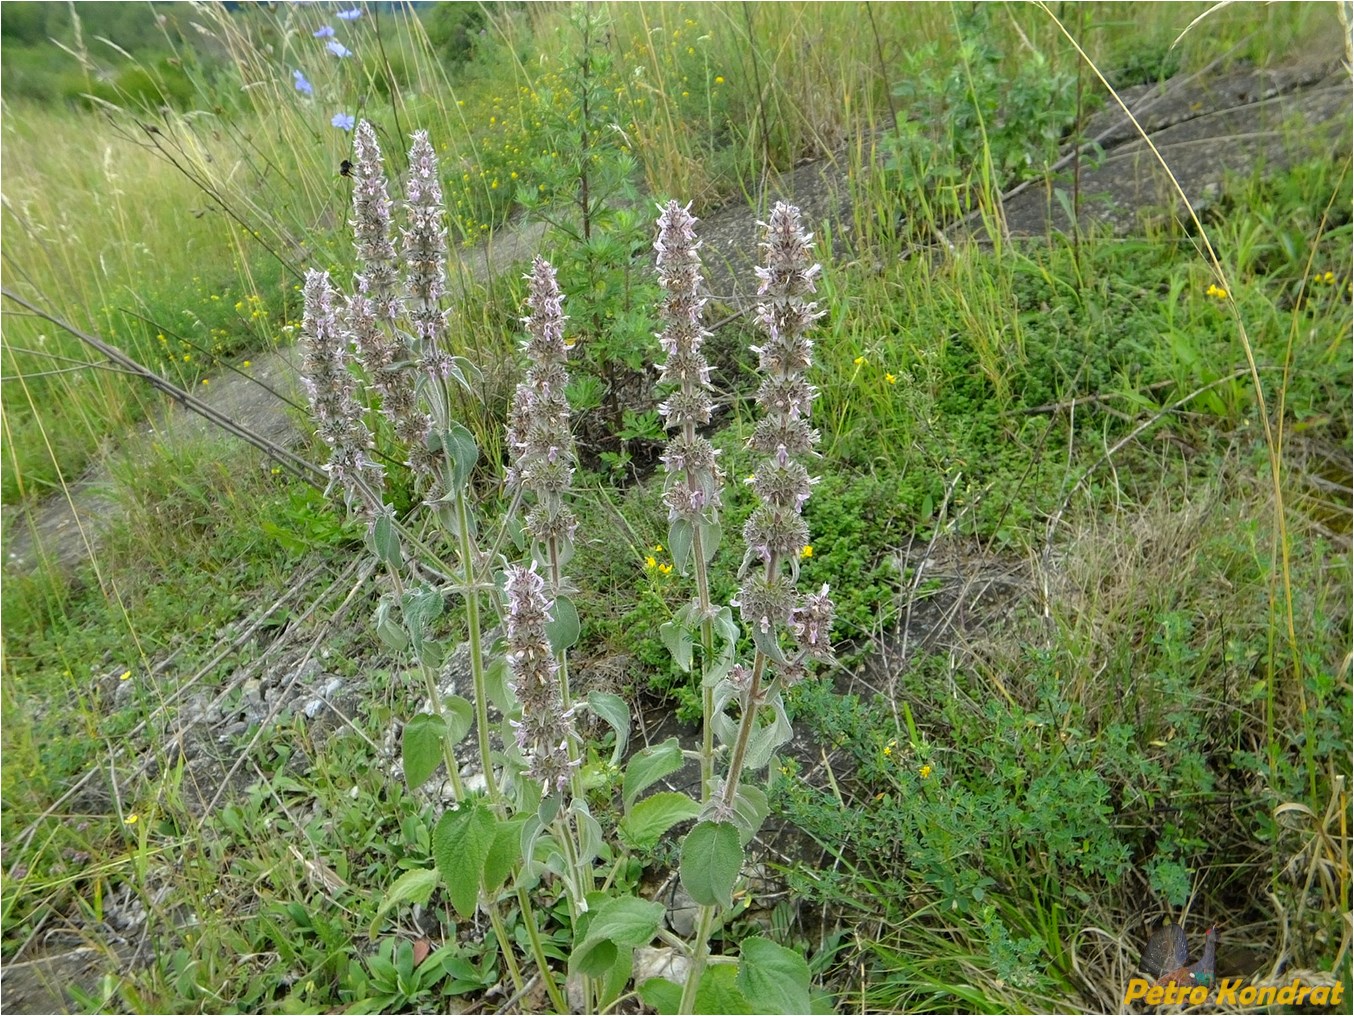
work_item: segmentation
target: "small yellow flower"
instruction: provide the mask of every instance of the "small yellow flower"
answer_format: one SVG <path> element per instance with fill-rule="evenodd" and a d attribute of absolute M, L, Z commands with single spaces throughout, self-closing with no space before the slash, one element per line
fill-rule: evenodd
<path fill-rule="evenodd" d="M 120 675 L 119 680 L 124 681 L 129 680 L 131 676 L 131 670 L 126 670 Z"/>
<path fill-rule="evenodd" d="M 801 549 L 800 556 L 805 559 L 812 558 L 814 553 L 812 545 L 806 545 Z"/>
<path fill-rule="evenodd" d="M 130 825 L 136 824 L 139 820 L 139 816 L 135 813 L 129 813 L 124 820 L 125 824 Z"/>
<path fill-rule="evenodd" d="M 719 76 L 717 75 L 714 80 L 715 85 L 721 85 L 725 83 L 725 80 L 723 76 Z"/>
<path fill-rule="evenodd" d="M 662 574 L 667 575 L 672 573 L 674 567 L 670 564 L 658 564 L 658 571 Z"/>
<path fill-rule="evenodd" d="M 655 557 L 650 555 L 645 558 L 645 566 L 647 570 L 653 570 L 657 568 L 658 564 Z"/>
<path fill-rule="evenodd" d="M 1224 288 L 1219 287 L 1215 284 L 1210 284 L 1206 291 L 1206 295 L 1217 299 L 1224 300 L 1228 298 L 1228 291 Z"/>
<path fill-rule="evenodd" d="M 661 543 L 654 544 L 653 550 L 656 552 L 661 552 L 665 549 Z"/>
<path fill-rule="evenodd" d="M 277 476 L 275 475 L 280 475 L 281 471 L 281 467 L 275 466 L 271 470 L 271 474 Z"/>
<path fill-rule="evenodd" d="M 191 354 L 184 353 L 182 357 L 183 362 L 191 362 Z"/>
<path fill-rule="evenodd" d="M 1327 284 L 1333 284 L 1335 281 L 1335 274 L 1331 271 L 1324 272 L 1323 281 Z"/>
<path fill-rule="evenodd" d="M 923 780 L 928 779 L 933 772 L 933 767 L 929 764 L 923 764 L 918 771 L 920 776 Z"/>
<path fill-rule="evenodd" d="M 248 368 L 252 367 L 252 361 L 246 359 L 243 363 L 243 367 L 247 369 Z"/>
<path fill-rule="evenodd" d="M 891 758 L 893 753 L 894 748 L 896 745 L 896 740 L 891 740 L 883 749 L 882 753 L 885 758 Z"/>
<path fill-rule="evenodd" d="M 895 384 L 897 379 L 895 375 L 886 372 L 884 376 L 884 380 L 889 384 Z"/>
<path fill-rule="evenodd" d="M 204 379 L 200 382 L 203 386 L 207 386 L 209 384 L 209 380 L 208 379 Z"/>
<path fill-rule="evenodd" d="M 853 362 L 855 366 L 859 367 L 865 365 L 867 362 L 866 358 L 862 355 L 856 357 Z"/>

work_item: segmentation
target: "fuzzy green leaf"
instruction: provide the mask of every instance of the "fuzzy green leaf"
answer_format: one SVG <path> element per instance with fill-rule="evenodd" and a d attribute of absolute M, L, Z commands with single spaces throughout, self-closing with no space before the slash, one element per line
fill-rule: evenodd
<path fill-rule="evenodd" d="M 681 822 L 695 817 L 700 811 L 700 804 L 686 794 L 674 792 L 662 792 L 651 796 L 638 803 L 620 822 L 619 831 L 622 838 L 630 848 L 641 850 L 651 850 L 662 836 L 673 826 Z"/>
<path fill-rule="evenodd" d="M 665 646 L 677 664 L 683 672 L 690 672 L 692 662 L 693 646 L 693 640 L 692 633 L 689 628 L 674 621 L 669 621 L 660 626 L 660 635 Z"/>
<path fill-rule="evenodd" d="M 680 875 L 681 883 L 696 903 L 705 906 L 721 905 L 726 908 L 730 906 L 732 890 L 745 858 L 737 828 L 732 823 L 704 821 L 696 825 L 683 840 L 680 859 Z"/>
<path fill-rule="evenodd" d="M 730 964 L 720 964 L 707 967 L 702 976 L 695 997 L 694 1012 L 698 1014 L 727 1014 L 731 1016 L 746 1016 L 753 1013 L 754 1009 L 737 985 L 738 969 Z"/>
<path fill-rule="evenodd" d="M 629 950 L 649 943 L 656 933 L 666 910 L 662 903 L 645 901 L 629 896 L 612 898 L 597 909 L 589 922 L 584 940 L 570 957 L 570 967 L 593 977 L 599 977 L 606 973 L 616 961 L 620 950 Z"/>
<path fill-rule="evenodd" d="M 616 741 L 611 763 L 616 766 L 624 756 L 627 747 L 631 717 L 629 706 L 622 698 L 613 694 L 593 691 L 589 693 L 587 701 L 593 712 L 607 722 L 616 734 Z"/>
<path fill-rule="evenodd" d="M 470 730 L 473 724 L 473 704 L 468 700 L 460 696 L 451 695 L 444 700 L 445 717 L 447 725 L 449 743 L 454 745 L 460 742 Z"/>
<path fill-rule="evenodd" d="M 441 717 L 431 714 L 420 714 L 413 717 L 404 727 L 402 739 L 402 758 L 407 785 L 413 790 L 423 785 L 431 776 L 443 758 L 443 739 L 446 735 L 446 725 Z"/>
<path fill-rule="evenodd" d="M 679 743 L 675 736 L 666 741 L 639 751 L 629 760 L 623 782 L 623 802 L 627 813 L 638 794 L 664 777 L 680 769 L 684 762 Z"/>
<path fill-rule="evenodd" d="M 447 888 L 452 904 L 462 918 L 470 918 L 475 912 L 483 871 L 495 838 L 495 819 L 487 810 L 473 803 L 463 803 L 458 810 L 444 813 L 433 833 L 433 855 Z"/>
<path fill-rule="evenodd" d="M 493 840 L 484 864 L 482 885 L 491 895 L 500 888 L 511 873 L 513 866 L 522 855 L 522 828 L 528 816 L 519 816 L 510 819 L 500 820 L 496 824 Z"/>
<path fill-rule="evenodd" d="M 557 654 L 573 646 L 579 638 L 581 627 L 577 610 L 569 597 L 556 597 L 552 610 L 552 619 L 546 623 L 545 628 L 553 652 Z"/>
<path fill-rule="evenodd" d="M 755 1001 L 759 1012 L 777 1014 L 810 1013 L 811 999 L 809 991 L 810 972 L 806 960 L 802 955 L 761 937 L 753 937 L 744 940 L 741 946 L 741 960 L 738 967 L 737 984 L 745 998 Z"/>
<path fill-rule="evenodd" d="M 662 1016 L 674 1016 L 680 1008 L 682 987 L 666 979 L 659 977 L 654 977 L 645 980 L 638 988 L 638 993 L 645 1004 Z"/>
<path fill-rule="evenodd" d="M 369 928 L 369 938 L 375 938 L 382 917 L 392 908 L 402 903 L 408 902 L 422 904 L 427 902 L 439 882 L 439 872 L 435 869 L 413 869 L 405 872 L 400 876 L 387 892 L 378 909 Z"/>

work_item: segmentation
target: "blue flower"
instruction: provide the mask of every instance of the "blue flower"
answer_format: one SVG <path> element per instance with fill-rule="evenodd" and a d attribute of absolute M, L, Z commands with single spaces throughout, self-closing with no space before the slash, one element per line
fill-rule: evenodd
<path fill-rule="evenodd" d="M 296 90 L 308 96 L 313 96 L 313 86 L 306 78 L 301 70 L 297 69 L 293 71 L 294 86 Z"/>
<path fill-rule="evenodd" d="M 338 19 L 346 21 L 352 21 L 356 20 L 361 16 L 362 12 L 360 8 L 354 8 L 334 14 Z"/>
<path fill-rule="evenodd" d="M 317 38 L 332 38 L 335 34 L 334 28 L 328 25 L 324 25 L 313 32 L 313 36 Z"/>
<path fill-rule="evenodd" d="M 331 125 L 345 131 L 351 131 L 355 124 L 355 117 L 346 113 L 336 113 L 331 120 Z"/>
<path fill-rule="evenodd" d="M 330 40 L 326 45 L 326 49 L 335 56 L 341 58 L 345 58 L 351 55 L 351 51 L 341 43 L 335 40 Z"/>

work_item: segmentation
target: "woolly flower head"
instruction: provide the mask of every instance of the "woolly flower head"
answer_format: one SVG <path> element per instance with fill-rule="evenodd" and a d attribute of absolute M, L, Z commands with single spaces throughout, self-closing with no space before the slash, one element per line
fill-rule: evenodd
<path fill-rule="evenodd" d="M 303 353 L 302 374 L 320 436 L 331 449 L 330 461 L 325 468 L 330 478 L 330 487 L 340 486 L 349 505 L 359 504 L 370 514 L 380 507 L 384 470 L 367 455 L 373 441 L 364 421 L 364 409 L 355 397 L 356 381 L 347 368 L 349 337 L 334 308 L 334 293 L 328 273 L 312 270 L 307 273 L 303 290 L 304 306 L 301 332 Z"/>
<path fill-rule="evenodd" d="M 695 429 L 712 421 L 713 406 L 710 367 L 700 347 L 709 333 L 700 322 L 705 302 L 698 240 L 694 228 L 696 220 L 686 208 L 671 200 L 661 211 L 655 245 L 660 288 L 664 291 L 658 309 L 665 326 L 658 340 L 668 359 L 660 366 L 659 386 L 673 386 L 658 408 L 667 428 L 677 430 L 662 459 L 670 479 L 664 493 L 671 520 L 714 521 L 720 504 L 720 473 L 715 463 L 716 451 Z"/>
<path fill-rule="evenodd" d="M 546 629 L 550 607 L 543 578 L 532 569 L 510 564 L 505 573 L 505 591 L 507 603 L 508 660 L 512 686 L 522 710 L 522 718 L 514 724 L 518 744 L 528 762 L 528 776 L 541 782 L 546 792 L 563 790 L 577 762 L 570 762 L 568 743 L 573 734 L 572 710 L 564 711 L 557 662 L 549 644 Z"/>
<path fill-rule="evenodd" d="M 522 319 L 527 334 L 521 345 L 529 363 L 524 380 L 517 386 L 508 415 L 507 440 L 515 456 L 507 474 L 509 483 L 533 494 L 536 501 L 525 519 L 528 533 L 543 546 L 554 548 L 559 561 L 568 556 L 577 522 L 574 515 L 562 499 L 572 480 L 575 456 L 566 391 L 567 381 L 563 302 L 553 266 L 538 255 L 529 274 L 528 315 Z"/>

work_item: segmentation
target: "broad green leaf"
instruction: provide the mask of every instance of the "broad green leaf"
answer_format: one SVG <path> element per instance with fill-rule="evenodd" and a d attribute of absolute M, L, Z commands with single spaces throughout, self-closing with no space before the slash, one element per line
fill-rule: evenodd
<path fill-rule="evenodd" d="M 377 515 L 369 534 L 368 545 L 375 555 L 385 564 L 393 568 L 398 568 L 402 562 L 402 555 L 399 535 L 393 515 L 384 513 Z"/>
<path fill-rule="evenodd" d="M 475 912 L 485 862 L 492 848 L 495 834 L 495 819 L 487 810 L 473 803 L 463 803 L 458 810 L 444 813 L 433 833 L 433 854 L 453 905 L 462 918 L 470 918 Z"/>
<path fill-rule="evenodd" d="M 777 1014 L 801 1014 L 811 1012 L 811 999 L 809 990 L 810 972 L 805 958 L 800 954 L 761 937 L 744 939 L 741 946 L 741 960 L 738 967 L 737 985 L 745 997 L 755 1003 L 758 1012 Z"/>
<path fill-rule="evenodd" d="M 759 625 L 752 625 L 750 631 L 755 647 L 769 658 L 772 662 L 784 664 L 785 660 L 784 654 L 779 645 L 777 629 L 773 626 L 767 631 L 762 631 Z"/>
<path fill-rule="evenodd" d="M 706 967 L 697 989 L 693 1011 L 698 1014 L 727 1014 L 731 1016 L 747 1016 L 755 1011 L 737 984 L 738 968 L 729 964 L 719 964 Z"/>
<path fill-rule="evenodd" d="M 662 836 L 673 826 L 696 816 L 700 810 L 701 805 L 686 794 L 674 792 L 660 792 L 639 802 L 620 822 L 619 832 L 626 845 L 638 850 L 651 850 Z"/>
<path fill-rule="evenodd" d="M 740 784 L 734 803 L 735 820 L 740 830 L 740 840 L 745 847 L 756 834 L 769 813 L 769 802 L 766 793 L 756 786 Z"/>
<path fill-rule="evenodd" d="M 610 968 L 601 982 L 600 1011 L 605 1012 L 624 991 L 632 975 L 633 969 L 634 949 L 619 949 L 617 960 Z"/>
<path fill-rule="evenodd" d="M 409 645 L 408 635 L 400 624 L 389 615 L 394 605 L 393 600 L 384 597 L 375 611 L 375 623 L 378 636 L 386 647 L 396 652 L 401 652 Z"/>
<path fill-rule="evenodd" d="M 444 701 L 445 718 L 447 723 L 449 744 L 455 745 L 463 739 L 473 725 L 473 703 L 461 696 L 452 695 L 446 697 Z"/>
<path fill-rule="evenodd" d="M 625 700 L 614 694 L 593 691 L 589 693 L 587 701 L 592 711 L 606 721 L 616 733 L 616 742 L 612 758 L 612 764 L 617 766 L 623 757 L 627 747 L 631 717 L 630 710 Z"/>
<path fill-rule="evenodd" d="M 405 872 L 400 876 L 387 892 L 378 909 L 369 928 L 369 937 L 375 939 L 381 918 L 392 908 L 402 903 L 409 902 L 422 904 L 427 902 L 439 882 L 439 872 L 435 869 L 413 869 Z"/>
<path fill-rule="evenodd" d="M 443 758 L 443 738 L 446 733 L 446 727 L 442 718 L 431 714 L 419 714 L 410 719 L 404 728 L 402 738 L 402 757 L 407 785 L 413 790 L 423 785 L 433 773 Z"/>
<path fill-rule="evenodd" d="M 623 802 L 627 813 L 638 794 L 664 777 L 683 767 L 684 759 L 677 738 L 672 737 L 660 744 L 648 747 L 636 753 L 628 763 L 623 781 Z"/>
<path fill-rule="evenodd" d="M 443 445 L 452 464 L 452 489 L 456 490 L 462 487 L 470 476 L 479 455 L 479 450 L 470 431 L 458 423 L 452 423 L 443 441 Z"/>
<path fill-rule="evenodd" d="M 495 705 L 503 715 L 514 715 L 512 696 L 508 682 L 510 670 L 506 656 L 499 655 L 492 660 L 486 670 L 485 686 L 489 701 Z"/>
<path fill-rule="evenodd" d="M 693 638 L 690 629 L 673 621 L 669 621 L 660 626 L 660 635 L 665 646 L 677 664 L 683 672 L 689 672 L 691 668 L 693 648 Z"/>
<path fill-rule="evenodd" d="M 580 798 L 571 802 L 570 811 L 575 815 L 575 822 L 578 832 L 578 860 L 582 863 L 587 863 L 600 855 L 604 844 L 604 836 L 600 825 L 587 808 L 586 803 Z"/>
<path fill-rule="evenodd" d="M 517 816 L 511 819 L 497 821 L 491 848 L 486 857 L 483 874 L 483 886 L 488 893 L 492 894 L 500 888 L 511 873 L 514 864 L 522 855 L 522 828 L 527 820 L 527 816 Z"/>
<path fill-rule="evenodd" d="M 434 591 L 420 588 L 405 593 L 401 600 L 401 611 L 409 637 L 416 652 L 420 650 L 431 623 L 441 614 L 443 606 L 442 596 Z"/>
<path fill-rule="evenodd" d="M 620 946 L 632 948 L 645 945 L 652 941 L 663 919 L 666 908 L 662 903 L 642 900 L 632 896 L 613 897 L 597 907 L 588 926 L 586 939 L 607 938 Z"/>
<path fill-rule="evenodd" d="M 602 977 L 617 962 L 620 950 L 628 952 L 635 947 L 648 944 L 654 937 L 665 913 L 663 903 L 645 901 L 628 896 L 611 899 L 596 909 L 588 923 L 585 938 L 570 957 L 570 968 L 592 977 Z"/>
<path fill-rule="evenodd" d="M 599 939 L 585 942 L 574 950 L 570 957 L 570 970 L 594 978 L 604 976 L 618 960 L 619 950 L 615 943 L 607 939 Z"/>
<path fill-rule="evenodd" d="M 722 526 L 717 522 L 698 522 L 702 546 L 702 551 L 707 564 L 711 561 L 718 548 L 722 538 Z"/>
<path fill-rule="evenodd" d="M 680 881 L 696 903 L 705 906 L 720 905 L 726 908 L 730 906 L 732 890 L 743 863 L 744 854 L 736 827 L 732 823 L 704 821 L 696 825 L 683 840 L 680 859 Z"/>
<path fill-rule="evenodd" d="M 773 718 L 771 723 L 764 724 L 755 730 L 749 740 L 744 764 L 746 772 L 755 772 L 766 766 L 776 748 L 792 738 L 793 731 L 786 715 L 782 698 L 777 692 L 766 703 L 771 709 Z"/>
<path fill-rule="evenodd" d="M 581 629 L 578 613 L 573 603 L 568 597 L 561 596 L 556 598 L 551 612 L 552 618 L 545 626 L 552 651 L 557 654 L 573 646 L 577 642 Z"/>
<path fill-rule="evenodd" d="M 679 574 L 686 574 L 686 562 L 690 555 L 693 539 L 693 531 L 692 524 L 688 520 L 679 518 L 672 521 L 669 532 L 668 541 L 668 548 L 672 556 L 675 567 Z"/>
<path fill-rule="evenodd" d="M 664 978 L 654 976 L 638 986 L 638 993 L 646 1005 L 654 1010 L 661 1016 L 674 1016 L 680 1007 L 682 987 Z"/>

